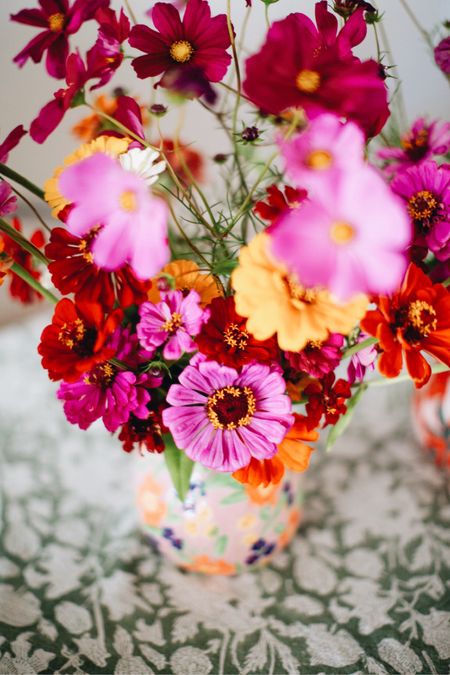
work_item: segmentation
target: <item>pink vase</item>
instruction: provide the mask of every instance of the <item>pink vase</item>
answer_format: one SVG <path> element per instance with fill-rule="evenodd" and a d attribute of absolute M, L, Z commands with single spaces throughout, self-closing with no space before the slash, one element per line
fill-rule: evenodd
<path fill-rule="evenodd" d="M 293 538 L 299 524 L 303 494 L 301 488 L 302 474 L 287 471 L 279 485 L 256 488 L 245 487 L 227 474 L 212 471 L 196 463 L 191 479 L 189 491 L 183 504 L 178 498 L 162 455 L 149 454 L 138 458 L 136 469 L 136 493 L 139 516 L 143 530 L 161 553 L 179 566 L 191 571 L 213 574 L 229 575 L 236 574 L 266 563 Z"/>
<path fill-rule="evenodd" d="M 433 375 L 424 387 L 415 391 L 413 397 L 413 424 L 417 435 L 423 447 L 428 451 L 433 453 L 437 464 L 443 466 L 450 467 L 450 372 L 446 372 L 439 374 Z"/>

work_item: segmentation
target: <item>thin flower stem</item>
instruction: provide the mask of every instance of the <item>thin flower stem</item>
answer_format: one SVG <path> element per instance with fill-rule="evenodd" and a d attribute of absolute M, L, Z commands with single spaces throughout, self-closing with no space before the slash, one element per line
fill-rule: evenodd
<path fill-rule="evenodd" d="M 265 18 L 267 29 L 270 29 L 270 25 L 269 12 L 269 4 L 266 3 L 265 6 Z"/>
<path fill-rule="evenodd" d="M 21 185 L 44 201 L 44 191 L 27 179 L 9 167 L 2 163 L 0 163 L 0 174 Z"/>
<path fill-rule="evenodd" d="M 234 104 L 232 123 L 233 135 L 236 134 L 237 124 L 237 119 L 241 97 L 241 89 L 242 87 L 240 70 L 238 54 L 237 53 L 235 40 L 233 27 L 231 19 L 231 0 L 227 0 L 227 24 L 231 45 L 236 74 L 237 87 L 235 105 Z"/>
<path fill-rule="evenodd" d="M 0 231 L 2 231 L 10 237 L 14 241 L 25 250 L 33 256 L 43 264 L 48 265 L 49 261 L 43 253 L 35 246 L 29 241 L 19 232 L 5 221 L 0 218 Z"/>
<path fill-rule="evenodd" d="M 219 85 L 224 88 L 231 93 L 238 95 L 238 91 L 234 88 L 230 86 L 223 82 L 220 82 Z M 241 90 L 240 92 L 240 98 L 242 98 L 251 103 L 251 101 Z"/>
<path fill-rule="evenodd" d="M 12 188 L 13 192 L 18 196 L 25 202 L 41 224 L 47 231 L 51 233 L 51 229 L 43 219 L 37 210 L 34 206 L 20 191 L 13 187 Z"/>
<path fill-rule="evenodd" d="M 401 4 L 411 20 L 426 42 L 431 49 L 434 49 L 434 46 L 429 34 L 424 29 L 421 24 L 412 11 L 405 0 L 400 0 L 400 4 Z"/>
<path fill-rule="evenodd" d="M 350 357 L 362 350 L 378 342 L 378 339 L 375 337 L 369 337 L 363 341 L 354 345 L 343 352 L 342 359 L 345 359 Z"/>
<path fill-rule="evenodd" d="M 52 293 L 46 289 L 25 269 L 21 265 L 17 263 L 13 263 L 10 270 L 18 276 L 37 292 L 45 298 L 51 302 L 55 304 L 58 302 L 58 298 Z"/>
<path fill-rule="evenodd" d="M 137 20 L 133 10 L 129 1 L 130 0 L 124 0 L 124 3 L 127 10 L 133 23 L 136 25 L 137 24 Z"/>
<path fill-rule="evenodd" d="M 450 286 L 450 277 L 448 278 L 444 281 L 442 283 L 443 286 L 446 287 Z"/>
<path fill-rule="evenodd" d="M 406 128 L 407 122 L 407 113 L 403 94 L 402 85 L 398 69 L 394 62 L 393 54 L 383 21 L 381 21 L 379 25 L 381 38 L 386 52 L 389 56 L 390 65 L 395 76 L 399 82 L 397 97 L 398 103 L 398 110 L 402 126 Z"/>
<path fill-rule="evenodd" d="M 365 383 L 370 387 L 377 387 L 391 385 L 401 383 L 401 382 L 412 381 L 410 374 L 406 374 L 393 378 L 378 378 L 373 380 L 369 380 Z M 450 369 L 446 364 L 440 363 L 431 367 L 431 374 L 437 374 L 450 371 Z"/>
<path fill-rule="evenodd" d="M 184 230 L 172 206 L 169 201 L 168 205 L 172 218 L 176 225 L 180 233 L 194 253 L 203 261 L 209 270 L 213 270 L 212 269 L 211 265 L 192 241 L 191 239 Z"/>

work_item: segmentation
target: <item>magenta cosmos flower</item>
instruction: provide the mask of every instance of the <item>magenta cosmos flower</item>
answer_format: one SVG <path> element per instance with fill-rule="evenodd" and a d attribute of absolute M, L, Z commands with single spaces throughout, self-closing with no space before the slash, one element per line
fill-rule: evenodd
<path fill-rule="evenodd" d="M 156 304 L 145 302 L 140 306 L 140 321 L 137 325 L 136 330 L 141 345 L 146 349 L 151 351 L 164 344 L 162 352 L 164 358 L 170 360 L 177 360 L 185 353 L 191 353 L 197 350 L 197 346 L 191 338 L 199 333 L 203 322 L 208 315 L 200 306 L 200 295 L 192 289 L 185 297 L 182 291 L 175 290 L 165 293 L 162 300 Z"/>
<path fill-rule="evenodd" d="M 177 9 L 172 4 L 159 2 L 152 8 L 152 18 L 156 31 L 142 24 L 133 27 L 130 36 L 130 45 L 146 54 L 136 58 L 131 63 L 138 77 L 142 79 L 156 76 L 176 68 L 191 67 L 200 68 L 209 81 L 218 82 L 224 78 L 232 57 L 226 51 L 231 44 L 225 14 L 212 17 L 209 3 L 203 0 L 189 0 L 182 20 Z"/>
<path fill-rule="evenodd" d="M 7 182 L 0 178 L 0 217 L 11 213 L 16 210 L 17 204 L 17 200 L 15 196 L 12 192 L 12 188 Z"/>
<path fill-rule="evenodd" d="M 274 456 L 280 443 L 295 420 L 291 412 L 291 401 L 285 392 L 286 384 L 278 369 L 258 363 L 246 364 L 240 372 L 212 361 L 198 362 L 194 365 L 188 365 L 179 377 L 179 384 L 171 385 L 166 400 L 173 406 L 163 410 L 163 422 L 170 430 L 177 446 L 193 460 L 215 470 L 231 472 L 248 465 L 252 457 L 263 460 Z"/>
<path fill-rule="evenodd" d="M 62 195 L 71 202 L 73 206 L 67 218 L 67 228 L 73 234 L 81 237 L 101 225 L 100 231 L 96 237 L 92 249 L 95 263 L 103 269 L 116 270 L 128 262 L 138 278 L 147 279 L 155 275 L 169 261 L 169 251 L 167 237 L 168 208 L 165 202 L 150 193 L 144 180 L 133 173 L 124 170 L 116 161 L 101 153 L 97 153 L 73 165 L 63 171 L 59 179 L 59 187 Z"/>
<path fill-rule="evenodd" d="M 367 371 L 373 371 L 375 368 L 375 363 L 378 356 L 378 353 L 375 345 L 369 345 L 352 356 L 347 369 L 347 379 L 350 384 L 352 384 L 356 381 L 361 383 L 365 377 Z M 357 343 L 361 343 L 370 336 L 362 331 L 361 331 L 358 337 Z"/>
<path fill-rule="evenodd" d="M 271 249 L 276 258 L 285 263 L 290 270 L 304 286 L 328 288 L 342 302 L 359 292 L 387 294 L 395 290 L 401 282 L 406 268 L 405 252 L 411 241 L 411 227 L 406 211 L 400 200 L 372 167 L 367 165 L 352 172 L 335 172 L 323 181 L 323 189 L 317 191 L 313 199 L 307 200 L 297 209 L 293 209 L 280 217 L 271 232 Z"/>
<path fill-rule="evenodd" d="M 284 19 L 274 23 L 268 32 L 266 42 L 258 53 L 248 59 L 246 65 L 245 92 L 252 102 L 265 112 L 278 114 L 291 107 L 303 108 L 310 119 L 325 110 L 333 111 L 338 115 L 354 121 L 364 130 L 367 136 L 374 136 L 381 130 L 389 115 L 386 86 L 380 75 L 379 64 L 374 61 L 360 62 L 352 53 L 352 47 L 360 43 L 366 35 L 366 26 L 362 9 L 356 10 L 338 34 L 336 17 L 327 11 L 327 2 L 318 2 L 316 6 L 316 26 L 306 15 L 299 13 L 291 14 Z"/>
<path fill-rule="evenodd" d="M 409 131 L 401 138 L 400 147 L 390 148 L 383 148 L 378 151 L 377 156 L 389 163 L 385 168 L 386 174 L 394 174 L 399 171 L 418 165 L 424 161 L 430 159 L 437 155 L 446 155 L 450 150 L 450 122 L 440 121 L 437 120 L 427 123 L 424 118 L 418 118 L 414 123 Z"/>
<path fill-rule="evenodd" d="M 77 32 L 84 22 L 94 18 L 97 8 L 109 6 L 109 0 L 76 0 L 71 6 L 68 0 L 39 0 L 40 8 L 25 9 L 11 16 L 11 20 L 42 29 L 13 60 L 21 68 L 30 57 L 36 64 L 40 62 L 46 51 L 46 71 L 52 76 L 58 79 L 64 78 L 66 73 L 66 62 L 69 52 L 69 36 Z"/>
<path fill-rule="evenodd" d="M 313 377 L 320 378 L 332 371 L 339 365 L 342 357 L 342 347 L 344 343 L 344 337 L 340 334 L 332 332 L 326 341 L 309 342 L 301 352 L 285 352 L 285 356 L 288 361 L 290 366 L 296 370 L 307 373 Z"/>
<path fill-rule="evenodd" d="M 434 161 L 427 161 L 398 175 L 391 184 L 393 191 L 402 197 L 405 201 L 408 212 L 414 226 L 414 238 L 413 245 L 420 248 L 430 249 L 439 261 L 446 261 L 450 256 L 450 165 L 443 165 L 439 167 Z"/>
<path fill-rule="evenodd" d="M 310 122 L 306 130 L 287 141 L 280 140 L 281 153 L 285 163 L 285 170 L 288 177 L 299 187 L 306 188 L 313 196 L 315 188 L 321 189 L 322 180 L 324 175 L 337 169 L 353 171 L 363 166 L 365 143 L 364 135 L 358 126 L 351 122 L 342 123 L 340 119 L 331 113 L 323 113 Z"/>
<path fill-rule="evenodd" d="M 447 37 L 441 40 L 434 50 L 435 61 L 436 63 L 444 74 L 450 74 L 450 37 Z"/>

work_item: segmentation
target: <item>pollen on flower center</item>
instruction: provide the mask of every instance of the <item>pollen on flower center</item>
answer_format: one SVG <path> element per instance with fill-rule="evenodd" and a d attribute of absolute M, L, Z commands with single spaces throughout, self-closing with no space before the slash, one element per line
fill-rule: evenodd
<path fill-rule="evenodd" d="M 429 133 L 427 129 L 421 129 L 415 134 L 408 134 L 403 138 L 401 140 L 401 145 L 410 159 L 414 161 L 417 161 L 421 159 L 426 155 L 428 148 Z"/>
<path fill-rule="evenodd" d="M 162 330 L 167 332 L 171 334 L 176 332 L 180 328 L 182 324 L 182 316 L 180 313 L 174 312 L 170 319 L 166 320 L 162 326 Z"/>
<path fill-rule="evenodd" d="M 137 200 L 135 192 L 129 190 L 125 190 L 121 195 L 119 201 L 122 209 L 129 212 L 133 212 L 137 210 Z"/>
<path fill-rule="evenodd" d="M 174 42 L 171 46 L 169 51 L 171 58 L 175 61 L 179 63 L 184 63 L 188 62 L 191 58 L 194 50 L 191 44 L 186 40 L 179 40 Z"/>
<path fill-rule="evenodd" d="M 208 417 L 214 428 L 219 429 L 233 430 L 239 427 L 249 425 L 256 410 L 256 400 L 251 388 L 247 386 L 242 387 L 236 386 L 227 386 L 216 390 L 208 399 L 206 407 Z"/>
<path fill-rule="evenodd" d="M 427 190 L 422 190 L 413 195 L 409 200 L 407 205 L 407 209 L 412 219 L 417 222 L 426 229 L 430 227 L 430 222 L 436 214 L 440 205 L 434 194 Z"/>
<path fill-rule="evenodd" d="M 308 93 L 312 93 L 316 92 L 320 85 L 320 74 L 316 71 L 311 70 L 307 69 L 302 69 L 298 74 L 295 81 L 297 87 L 301 92 Z"/>
<path fill-rule="evenodd" d="M 349 224 L 342 221 L 338 221 L 333 223 L 330 229 L 330 237 L 333 242 L 337 244 L 345 244 L 351 241 L 355 236 L 355 231 L 353 227 Z"/>
<path fill-rule="evenodd" d="M 81 342 L 85 336 L 86 330 L 85 326 L 81 319 L 77 319 L 73 322 L 68 324 L 66 322 L 62 325 L 58 335 L 58 340 L 65 346 L 73 349 L 75 345 Z"/>
<path fill-rule="evenodd" d="M 96 365 L 90 373 L 83 379 L 86 384 L 92 384 L 106 388 L 110 385 L 114 378 L 117 372 L 115 368 L 110 363 L 106 362 L 101 364 Z"/>
<path fill-rule="evenodd" d="M 290 275 L 285 279 L 288 286 L 289 294 L 293 300 L 299 300 L 305 303 L 310 303 L 314 302 L 317 298 L 317 292 L 313 289 L 305 288 L 299 284 L 294 276 Z"/>
<path fill-rule="evenodd" d="M 241 330 L 236 323 L 231 323 L 227 325 L 225 330 L 223 334 L 225 344 L 230 347 L 239 350 L 244 350 L 248 344 L 249 334 L 245 331 Z"/>
<path fill-rule="evenodd" d="M 78 245 L 78 248 L 84 260 L 91 264 L 93 263 L 93 255 L 88 249 L 88 241 L 85 239 L 81 239 Z"/>
<path fill-rule="evenodd" d="M 437 328 L 437 317 L 435 309 L 427 302 L 421 300 L 417 300 L 410 303 L 408 307 L 408 313 L 407 317 L 409 325 L 415 329 L 419 333 L 421 337 L 426 337 Z"/>
<path fill-rule="evenodd" d="M 305 160 L 305 165 L 309 168 L 316 170 L 323 170 L 329 168 L 333 161 L 333 158 L 330 152 L 326 150 L 315 150 L 310 152 L 307 156 Z"/>
<path fill-rule="evenodd" d="M 65 16 L 61 13 L 54 13 L 48 18 L 48 22 L 50 31 L 54 32 L 58 32 L 62 30 L 64 26 L 65 20 Z"/>

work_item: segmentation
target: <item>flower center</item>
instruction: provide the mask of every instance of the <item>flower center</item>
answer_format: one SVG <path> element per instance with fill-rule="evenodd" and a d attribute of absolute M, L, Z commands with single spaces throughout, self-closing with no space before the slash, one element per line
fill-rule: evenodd
<path fill-rule="evenodd" d="M 93 384 L 100 387 L 104 388 L 108 388 L 114 379 L 117 372 L 115 368 L 110 363 L 106 362 L 101 364 L 97 364 L 89 374 L 83 379 L 86 384 Z"/>
<path fill-rule="evenodd" d="M 333 223 L 330 229 L 330 237 L 333 242 L 340 245 L 345 244 L 352 240 L 355 236 L 355 231 L 353 227 L 347 223 L 342 221 L 338 221 Z"/>
<path fill-rule="evenodd" d="M 65 21 L 65 16 L 61 13 L 54 13 L 48 18 L 48 22 L 50 31 L 55 32 L 59 32 L 63 29 Z"/>
<path fill-rule="evenodd" d="M 316 71 L 311 70 L 307 69 L 302 69 L 298 74 L 296 78 L 295 83 L 297 87 L 301 92 L 308 93 L 312 93 L 316 92 L 320 85 L 320 74 Z"/>
<path fill-rule="evenodd" d="M 427 154 L 428 148 L 429 133 L 427 129 L 422 129 L 415 134 L 407 134 L 401 141 L 401 145 L 410 159 L 414 161 L 419 161 Z"/>
<path fill-rule="evenodd" d="M 81 319 L 79 318 L 69 323 L 66 322 L 62 324 L 58 336 L 58 340 L 67 348 L 74 351 L 81 356 L 90 354 L 96 339 L 97 333 L 94 328 L 87 328 Z"/>
<path fill-rule="evenodd" d="M 227 325 L 225 330 L 223 334 L 225 344 L 229 347 L 239 350 L 244 350 L 248 344 L 249 334 L 245 331 L 241 330 L 236 323 L 231 323 Z"/>
<path fill-rule="evenodd" d="M 125 190 L 121 195 L 119 201 L 122 209 L 128 212 L 133 212 L 137 210 L 137 200 L 135 192 L 129 190 Z"/>
<path fill-rule="evenodd" d="M 332 163 L 333 159 L 331 153 L 326 150 L 314 150 L 309 153 L 305 160 L 305 165 L 309 168 L 316 170 L 323 170 L 329 168 Z"/>
<path fill-rule="evenodd" d="M 175 61 L 179 63 L 183 63 L 188 62 L 191 58 L 194 50 L 192 46 L 188 41 L 184 40 L 180 40 L 174 42 L 171 46 L 169 51 L 171 58 Z"/>
<path fill-rule="evenodd" d="M 93 262 L 93 255 L 88 249 L 88 247 L 89 243 L 87 239 L 81 239 L 78 245 L 78 248 L 84 260 L 85 260 L 90 264 L 94 263 Z"/>
<path fill-rule="evenodd" d="M 174 312 L 168 320 L 163 324 L 162 329 L 163 330 L 171 334 L 175 333 L 182 325 L 182 316 L 180 313 Z"/>
<path fill-rule="evenodd" d="M 290 274 L 285 280 L 288 286 L 289 294 L 293 300 L 299 300 L 305 303 L 309 304 L 314 302 L 317 298 L 317 290 L 305 288 L 299 284 L 294 276 Z"/>
<path fill-rule="evenodd" d="M 426 189 L 418 192 L 409 199 L 407 206 L 408 213 L 418 226 L 425 230 L 429 229 L 432 223 L 432 221 L 437 215 L 439 210 L 440 204 L 435 195 Z"/>
<path fill-rule="evenodd" d="M 250 387 L 226 386 L 215 391 L 208 399 L 206 406 L 208 417 L 214 428 L 219 429 L 233 430 L 241 426 L 248 426 L 256 409 L 256 399 Z"/>
<path fill-rule="evenodd" d="M 309 340 L 307 344 L 305 348 L 305 349 L 312 350 L 319 350 L 321 349 L 323 344 L 322 341 L 318 340 Z"/>
<path fill-rule="evenodd" d="M 421 337 L 426 337 L 437 328 L 437 317 L 435 309 L 427 302 L 421 300 L 417 300 L 409 303 L 407 318 L 409 325 L 417 331 Z"/>

